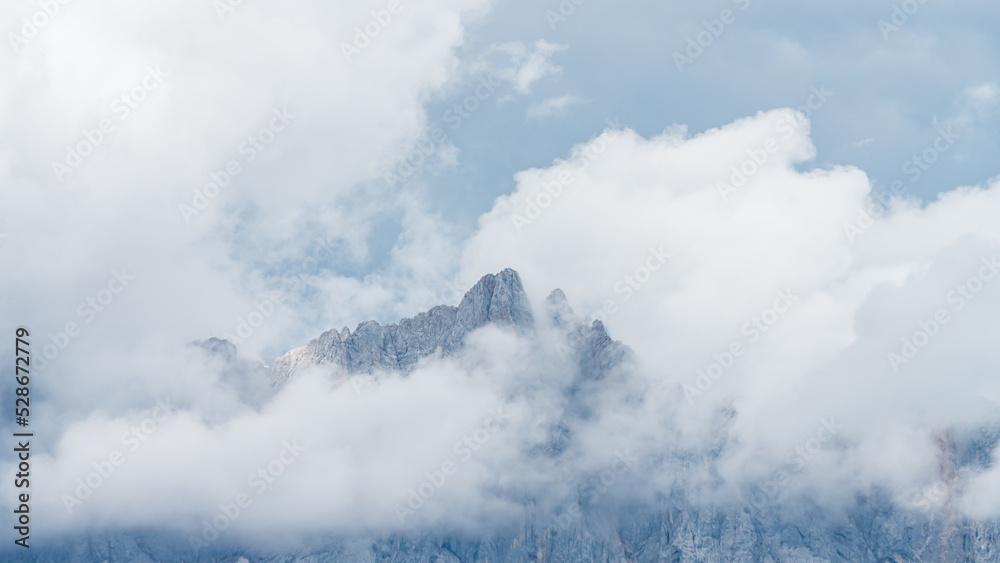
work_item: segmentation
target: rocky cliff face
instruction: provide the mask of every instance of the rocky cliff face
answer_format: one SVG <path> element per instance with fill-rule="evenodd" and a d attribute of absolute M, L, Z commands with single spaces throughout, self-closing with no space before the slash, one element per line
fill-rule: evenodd
<path fill-rule="evenodd" d="M 450 356 L 460 350 L 468 334 L 487 325 L 507 327 L 522 335 L 531 335 L 535 326 L 535 321 L 519 275 L 515 270 L 505 269 L 499 273 L 485 275 L 466 293 L 458 307 L 438 306 L 412 317 L 383 326 L 374 321 L 363 322 L 352 331 L 347 327 L 327 331 L 304 346 L 292 350 L 275 360 L 269 367 L 271 378 L 276 385 L 282 385 L 299 370 L 312 366 L 338 367 L 351 374 L 368 373 L 378 370 L 408 372 L 423 358 L 436 354 Z M 599 320 L 589 326 L 576 318 L 562 291 L 556 288 L 544 303 L 553 323 L 569 334 L 569 346 L 577 357 L 581 371 L 587 378 L 596 379 L 624 361 L 628 353 L 627 347 L 611 339 Z"/>
<path fill-rule="evenodd" d="M 531 502 L 525 502 L 522 521 L 477 536 L 442 534 L 328 537 L 291 552 L 256 551 L 220 543 L 195 555 L 184 537 L 165 531 L 112 533 L 66 538 L 55 544 L 0 555 L 6 561 L 130 562 L 134 561 L 337 562 L 488 563 L 515 562 L 821 562 L 1000 562 L 1000 521 L 974 522 L 947 510 L 921 512 L 899 507 L 880 491 L 851 499 L 843 510 L 822 509 L 806 499 L 779 499 L 760 506 L 739 500 L 710 506 L 693 502 L 682 489 L 648 503 L 608 509 L 589 502 L 582 489 L 577 498 L 578 513 L 540 513 Z M 268 372 L 278 386 L 307 366 L 335 366 L 347 373 L 411 370 L 422 357 L 456 354 L 471 331 L 492 324 L 506 327 L 530 338 L 537 328 L 517 272 L 507 270 L 483 277 L 465 296 L 458 307 L 441 306 L 395 324 L 362 323 L 354 330 L 331 330 L 274 361 Z M 630 359 L 630 349 L 610 338 L 600 322 L 586 323 L 575 315 L 562 292 L 555 289 L 544 302 L 545 322 L 564 334 L 563 361 L 575 367 L 576 377 L 568 389 L 566 415 L 549 429 L 549 439 L 530 453 L 548 458 L 559 459 L 573 438 L 573 421 L 587 419 L 587 395 L 617 381 L 612 375 Z M 955 467 L 988 465 L 1000 432 L 984 431 L 941 441 Z M 235 350 L 230 343 L 213 339 L 197 344 L 211 354 L 234 361 Z M 684 465 L 685 452 L 664 452 Z M 718 454 L 717 448 L 709 448 L 700 456 Z"/>
<path fill-rule="evenodd" d="M 438 306 L 425 313 L 384 326 L 374 321 L 361 322 L 353 333 L 346 327 L 339 331 L 331 329 L 302 347 L 293 350 L 275 360 L 270 367 L 271 375 L 276 384 L 281 385 L 298 370 L 312 365 L 334 365 L 352 373 L 367 373 L 375 370 L 410 371 L 420 359 L 436 353 L 451 355 L 459 349 L 469 333 L 488 324 L 511 327 L 521 334 L 530 333 L 535 323 L 518 272 L 506 268 L 498 274 L 487 274 L 466 294 L 458 307 Z"/>
<path fill-rule="evenodd" d="M 764 515 L 745 506 L 698 507 L 688 504 L 680 494 L 662 500 L 659 507 L 625 507 L 609 517 L 584 505 L 581 515 L 563 526 L 553 520 L 537 518 L 527 506 L 521 525 L 477 537 L 449 535 L 377 535 L 351 538 L 333 537 L 311 543 L 311 547 L 282 552 L 258 551 L 232 546 L 204 549 L 196 556 L 179 535 L 155 532 L 97 534 L 82 538 L 70 538 L 56 544 L 7 554 L 6 561 L 143 563 L 185 561 L 247 563 L 391 562 L 398 563 L 619 563 L 712 563 L 723 562 L 804 563 L 834 562 L 853 563 L 968 562 L 983 563 L 1000 561 L 1000 527 L 998 523 L 932 518 L 914 518 L 878 495 L 859 497 L 845 513 L 831 514 L 805 504 L 792 511 L 771 510 Z"/>

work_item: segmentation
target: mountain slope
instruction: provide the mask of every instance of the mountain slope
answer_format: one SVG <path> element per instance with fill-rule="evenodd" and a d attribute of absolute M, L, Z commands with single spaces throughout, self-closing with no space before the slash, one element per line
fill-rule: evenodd
<path fill-rule="evenodd" d="M 351 373 L 366 373 L 375 370 L 392 370 L 407 371 L 413 368 L 420 359 L 438 352 L 448 356 L 460 349 L 466 336 L 471 332 L 488 324 L 511 327 L 521 334 L 530 333 L 535 323 L 518 272 L 506 268 L 499 273 L 486 275 L 466 294 L 458 307 L 438 306 L 425 313 L 384 326 L 374 321 L 362 322 L 353 333 L 346 327 L 339 331 L 331 329 L 302 347 L 293 350 L 275 360 L 270 367 L 272 379 L 278 385 L 282 384 L 298 370 L 306 366 L 329 364 L 340 367 Z"/>
<path fill-rule="evenodd" d="M 541 510 L 531 498 L 522 500 L 522 520 L 474 534 L 438 530 L 426 533 L 314 537 L 309 546 L 279 551 L 228 544 L 226 537 L 197 553 L 190 548 L 186 535 L 164 530 L 123 531 L 66 537 L 56 543 L 4 554 L 3 561 L 207 561 L 292 563 L 321 561 L 435 563 L 568 562 L 819 562 L 1000 561 L 1000 521 L 973 521 L 948 510 L 923 513 L 900 506 L 878 489 L 845 501 L 843 510 L 818 506 L 808 498 L 785 498 L 780 492 L 760 503 L 737 499 L 713 504 L 697 502 L 680 477 L 672 491 L 646 496 L 646 501 L 621 504 L 595 500 L 585 484 L 575 488 L 576 494 L 550 510 Z M 270 367 L 271 380 L 280 386 L 308 366 L 327 366 L 352 375 L 384 369 L 404 377 L 423 357 L 457 355 L 472 332 L 490 325 L 508 328 L 529 340 L 538 340 L 542 331 L 552 327 L 559 336 L 559 357 L 573 374 L 562 389 L 564 403 L 550 406 L 554 411 L 543 440 L 526 448 L 526 457 L 556 463 L 571 454 L 577 426 L 592 421 L 595 400 L 619 385 L 618 370 L 627 368 L 632 354 L 626 346 L 610 338 L 600 322 L 587 323 L 576 316 L 562 291 L 554 290 L 544 302 L 544 317 L 536 323 L 517 272 L 509 269 L 483 277 L 464 297 L 458 307 L 440 306 L 394 324 L 362 323 L 354 330 L 330 331 L 277 359 Z M 941 441 L 944 455 L 961 471 L 963 466 L 988 466 L 999 435 L 993 430 Z M 725 445 L 726 422 L 736 414 L 733 409 L 721 416 L 716 445 L 701 452 L 666 452 L 634 473 L 682 473 L 697 457 L 714 458 Z M 198 346 L 227 362 L 238 362 L 234 346 L 213 338 Z"/>

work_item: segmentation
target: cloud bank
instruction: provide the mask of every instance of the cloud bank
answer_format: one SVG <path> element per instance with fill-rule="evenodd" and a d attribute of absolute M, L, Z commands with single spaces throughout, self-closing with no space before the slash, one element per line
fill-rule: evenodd
<path fill-rule="evenodd" d="M 997 422 L 996 362 L 988 334 L 998 295 L 997 187 L 958 189 L 925 206 L 897 197 L 884 209 L 871 199 L 864 172 L 852 168 L 808 169 L 813 152 L 804 115 L 776 109 L 691 137 L 681 127 L 649 140 L 627 130 L 605 132 L 547 168 L 519 173 L 517 191 L 498 200 L 466 247 L 461 263 L 467 276 L 509 265 L 519 270 L 540 320 L 547 317 L 542 303 L 550 288 L 561 287 L 582 316 L 600 319 L 635 351 L 635 363 L 617 376 L 580 389 L 559 345 L 559 332 L 543 321 L 533 339 L 489 327 L 479 331 L 458 358 L 428 358 L 411 374 L 382 373 L 360 380 L 319 366 L 258 401 L 248 400 L 247 387 L 264 374 L 252 362 L 220 364 L 195 350 L 177 357 L 128 356 L 121 361 L 133 372 L 182 374 L 185 391 L 175 382 L 157 389 L 173 407 L 167 415 L 157 402 L 129 411 L 101 407 L 59 429 L 59 438 L 37 462 L 38 479 L 53 486 L 40 495 L 36 509 L 52 530 L 81 530 L 91 526 L 166 526 L 204 538 L 204 524 L 245 501 L 229 533 L 358 533 L 366 530 L 477 529 L 517 521 L 527 500 L 554 514 L 603 474 L 616 476 L 601 502 L 647 501 L 680 487 L 700 502 L 734 502 L 783 474 L 783 494 L 806 494 L 832 505 L 876 485 L 889 489 L 904 506 L 923 490 L 942 481 L 953 504 L 978 517 L 995 516 L 996 471 L 973 468 L 957 473 L 942 470 L 943 444 L 960 442 L 971 431 Z M 564 425 L 571 437 L 561 455 L 539 454 Z M 587 404 L 583 412 L 571 405 L 574 392 Z"/>
<path fill-rule="evenodd" d="M 616 482 L 600 494 L 604 502 L 646 501 L 680 487 L 700 502 L 734 502 L 786 474 L 782 487 L 833 504 L 878 484 L 903 503 L 943 482 L 948 500 L 974 517 L 995 517 L 1000 478 L 990 464 L 950 472 L 947 449 L 997 421 L 996 359 L 990 339 L 998 295 L 998 185 L 959 187 L 924 205 L 888 191 L 873 194 L 864 170 L 816 165 L 807 116 L 786 108 L 762 113 L 692 136 L 680 125 L 650 139 L 613 126 L 546 167 L 521 171 L 513 192 L 498 199 L 467 242 L 440 226 L 419 196 L 381 180 L 426 133 L 425 102 L 450 85 L 465 24 L 490 7 L 484 2 L 443 0 L 417 5 L 376 2 L 218 11 L 201 2 L 149 8 L 70 4 L 0 61 L 11 85 L 2 94 L 0 168 L 3 259 L 21 265 L 0 277 L 4 318 L 36 326 L 35 355 L 46 359 L 34 387 L 39 396 L 36 505 L 39 527 L 51 533 L 161 526 L 211 541 L 204 527 L 223 515 L 232 536 L 486 527 L 516 521 L 529 500 L 554 514 L 609 470 Z M 272 357 L 338 321 L 358 323 L 371 312 L 412 314 L 439 299 L 445 272 L 459 271 L 451 285 L 465 291 L 481 274 L 517 268 L 540 318 L 547 292 L 561 287 L 582 318 L 598 319 L 635 351 L 635 365 L 605 381 L 580 387 L 561 352 L 559 331 L 541 324 L 536 340 L 486 328 L 456 358 L 428 360 L 407 377 L 387 372 L 362 381 L 320 367 L 273 391 L 255 360 Z M 510 43 L 489 52 L 511 59 L 502 78 L 519 96 L 560 70 L 551 60 L 563 45 Z M 333 272 L 332 264 L 365 262 L 378 220 L 401 209 L 403 231 L 382 273 L 358 278 Z M 241 359 L 209 357 L 188 342 L 226 334 L 239 344 Z M 995 105 L 995 87 L 969 90 L 970 105 L 984 112 Z M 570 438 L 560 456 L 538 453 L 565 431 Z M 540 108 L 539 118 L 573 101 Z M 7 22 L 23 17 L 6 6 Z"/>

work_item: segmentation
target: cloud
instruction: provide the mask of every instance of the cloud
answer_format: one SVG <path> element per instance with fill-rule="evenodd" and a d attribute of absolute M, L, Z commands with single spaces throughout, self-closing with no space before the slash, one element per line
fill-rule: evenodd
<path fill-rule="evenodd" d="M 785 466 L 785 456 L 804 444 L 830 416 L 842 425 L 837 446 L 823 452 L 823 462 L 807 464 L 795 487 L 841 494 L 879 483 L 902 496 L 934 482 L 940 446 L 933 435 L 997 423 L 992 403 L 984 397 L 997 364 L 985 339 L 990 314 L 1000 303 L 1000 285 L 992 284 L 1000 232 L 988 218 L 1000 207 L 1000 185 L 958 188 L 924 207 L 907 200 L 896 200 L 889 209 L 871 216 L 870 183 L 862 171 L 851 167 L 800 170 L 815 154 L 803 115 L 777 109 L 690 137 L 682 127 L 647 140 L 630 131 L 610 132 L 581 145 L 549 167 L 520 172 L 514 193 L 499 198 L 464 251 L 465 272 L 488 271 L 502 264 L 519 269 L 535 302 L 553 287 L 560 287 L 593 318 L 603 319 L 613 335 L 635 348 L 644 373 L 659 391 L 646 414 L 637 413 L 628 428 L 658 428 L 665 413 L 680 442 L 663 449 L 700 448 L 720 431 L 718 414 L 732 405 L 736 414 L 724 432 L 729 443 L 717 468 L 728 483 L 745 485 Z M 671 253 L 665 267 L 654 269 L 651 253 L 662 247 Z M 916 338 L 921 348 L 913 359 L 909 343 Z M 976 288 L 974 301 L 961 295 Z M 941 313 L 949 322 L 933 321 Z"/>
<path fill-rule="evenodd" d="M 647 139 L 630 130 L 599 132 L 550 166 L 521 171 L 514 192 L 498 198 L 465 246 L 416 195 L 386 188 L 381 176 L 426 133 L 425 101 L 451 81 L 466 21 L 484 11 L 487 2 L 443 0 L 407 6 L 373 36 L 361 36 L 381 2 L 244 6 L 222 18 L 204 3 L 184 2 L 164 6 L 72 5 L 17 53 L 4 52 L 0 165 L 4 259 L 19 266 L 0 278 L 3 318 L 33 323 L 36 354 L 49 364 L 39 379 L 37 475 L 50 486 L 39 492 L 34 509 L 52 532 L 127 526 L 174 526 L 185 534 L 243 492 L 256 495 L 259 470 L 272 477 L 233 533 L 350 531 L 452 525 L 484 528 L 515 513 L 525 497 L 555 506 L 573 494 L 572 484 L 602 470 L 626 449 L 642 460 L 621 495 L 651 496 L 687 484 L 706 498 L 725 498 L 782 468 L 789 453 L 838 432 L 807 460 L 791 487 L 846 495 L 881 483 L 901 498 L 938 480 L 939 435 L 995 422 L 997 364 L 989 340 L 1000 295 L 992 278 L 1000 197 L 997 184 L 957 188 L 925 206 L 900 198 L 876 214 L 866 173 L 853 167 L 807 168 L 815 154 L 808 119 L 790 109 L 765 112 L 692 136 L 681 126 Z M 188 347 L 192 339 L 234 334 L 244 358 L 270 358 L 335 324 L 356 324 L 375 312 L 390 321 L 440 300 L 451 265 L 466 287 L 483 273 L 518 268 L 537 309 L 551 289 L 561 287 L 582 316 L 600 319 L 636 352 L 637 370 L 589 391 L 589 416 L 572 419 L 566 401 L 574 382 L 551 331 L 531 342 L 492 328 L 479 332 L 459 358 L 429 360 L 407 377 L 381 373 L 359 396 L 348 377 L 319 368 L 271 394 L 252 363 L 224 364 Z M 542 42 L 495 44 L 481 62 L 523 95 L 562 70 L 551 60 L 567 46 Z M 415 516 L 401 523 L 395 507 L 451 461 L 461 466 Z M 998 487 L 995 470 L 970 475 L 963 500 L 970 514 L 990 515 Z M 404 226 L 385 267 L 371 274 L 371 233 L 396 213 Z M 63 499 L 121 449 L 126 460 L 70 514 Z M 532 454 L 565 419 L 572 423 L 573 442 L 560 460 Z M 465 462 L 453 444 L 482 430 L 490 441 Z M 687 467 L 675 457 L 725 442 L 717 459 Z M 567 95 L 532 106 L 539 119 L 566 108 L 575 100 Z M 993 107 L 995 89 L 976 87 L 965 96 L 974 107 Z M 483 430 L 500 405 L 512 413 L 501 431 Z M 155 401 L 168 399 L 177 407 L 165 420 Z M 351 276 L 332 269 L 345 262 L 368 274 Z M 73 168 L 57 179 L 52 161 Z M 185 220 L 181 204 L 200 211 Z"/>
<path fill-rule="evenodd" d="M 570 94 L 547 99 L 530 106 L 527 111 L 527 116 L 532 119 L 543 119 L 551 117 L 565 115 L 568 108 L 573 105 L 581 103 L 582 99 L 577 96 Z"/>
<path fill-rule="evenodd" d="M 554 44 L 543 40 L 539 40 L 529 47 L 519 41 L 491 45 L 476 67 L 482 69 L 490 69 L 499 77 L 511 83 L 517 93 L 522 95 L 529 94 L 533 85 L 546 77 L 558 76 L 563 70 L 560 66 L 553 64 L 550 60 L 555 54 L 565 51 L 569 46 Z M 496 54 L 506 55 L 506 61 L 492 61 Z"/>
<path fill-rule="evenodd" d="M 962 101 L 970 108 L 977 112 L 980 118 L 987 117 L 1000 103 L 1000 87 L 995 83 L 987 83 L 967 88 L 962 94 Z"/>
<path fill-rule="evenodd" d="M 367 242 L 374 226 L 400 211 L 397 189 L 387 188 L 381 176 L 424 134 L 426 98 L 448 82 L 466 19 L 481 14 L 486 2 L 455 0 L 403 8 L 374 38 L 358 37 L 384 2 L 242 6 L 220 17 L 211 3 L 182 2 L 166 7 L 115 7 L 110 4 L 68 5 L 17 53 L 7 48 L 0 56 L 0 66 L 8 78 L 0 114 L 4 123 L 0 153 L 0 219 L 9 238 L 3 244 L 4 260 L 23 264 L 23 274 L 3 275 L 0 290 L 20 298 L 4 304 L 4 319 L 30 319 L 42 332 L 58 332 L 70 321 L 83 324 L 76 307 L 106 284 L 110 270 L 126 267 L 139 279 L 59 357 L 64 362 L 86 347 L 131 347 L 146 337 L 177 343 L 230 332 L 276 287 L 286 294 L 286 302 L 241 348 L 262 358 L 302 341 L 317 328 L 307 315 L 325 306 L 307 286 L 349 279 L 344 270 L 366 269 L 373 259 Z M 71 395 L 81 373 L 69 367 L 66 389 Z M 17 6 L 6 6 L 7 21 L 22 21 Z M 346 57 L 343 48 L 357 44 L 364 47 Z"/>
<path fill-rule="evenodd" d="M 34 452 L 54 457 L 52 472 L 66 476 L 99 461 L 120 444 L 120 431 L 150 415 L 157 399 L 170 398 L 182 410 L 155 432 L 167 450 L 143 449 L 123 467 L 118 483 L 145 483 L 199 461 L 177 457 L 186 435 L 196 444 L 220 444 L 217 428 L 243 416 L 258 420 L 256 391 L 234 384 L 219 367 L 191 355 L 187 343 L 211 336 L 235 335 L 244 358 L 268 360 L 315 335 L 337 312 L 353 323 L 381 308 L 411 307 L 388 281 L 353 274 L 372 262 L 369 235 L 390 214 L 409 213 L 399 251 L 443 238 L 422 225 L 400 192 L 386 187 L 382 174 L 422 137 L 427 120 L 424 102 L 450 80 L 466 22 L 482 14 L 488 1 L 445 0 L 405 7 L 369 37 L 358 36 L 387 5 L 383 1 L 243 5 L 220 16 L 212 3 L 183 1 L 166 6 L 116 6 L 111 3 L 68 4 L 19 50 L 0 50 L 0 68 L 7 78 L 0 99 L 0 216 L 3 262 L 21 266 L 0 276 L 0 291 L 15 298 L 0 302 L 0 317 L 11 334 L 18 323 L 31 328 L 35 368 L 33 428 L 52 437 L 33 442 Z M 92 499 L 105 524 L 143 510 L 109 485 Z M 162 490 L 145 500 L 162 506 L 162 523 L 194 498 Z M 431 276 L 426 262 L 398 260 L 395 283 Z M 6 22 L 22 22 L 22 6 L 0 7 Z M 350 288 L 351 299 L 318 290 Z M 429 291 L 410 297 L 422 303 L 438 299 Z M 49 500 L 63 514 L 59 488 Z"/>

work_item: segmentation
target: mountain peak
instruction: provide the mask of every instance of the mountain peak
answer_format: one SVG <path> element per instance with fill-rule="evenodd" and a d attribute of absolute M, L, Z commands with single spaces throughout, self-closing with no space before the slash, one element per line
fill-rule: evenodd
<path fill-rule="evenodd" d="M 553 290 L 545 300 L 545 306 L 550 319 L 555 326 L 562 328 L 570 327 L 574 320 L 575 314 L 562 290 L 557 288 Z"/>
<path fill-rule="evenodd" d="M 507 268 L 496 274 L 486 274 L 466 293 L 458 307 L 438 306 L 410 318 L 405 318 L 396 323 L 383 326 L 374 321 L 366 321 L 359 324 L 352 334 L 346 327 L 339 332 L 332 328 L 303 347 L 297 348 L 276 359 L 270 367 L 273 380 L 278 384 L 283 383 L 297 370 L 310 365 L 331 364 L 345 368 L 348 372 L 363 373 L 381 369 L 407 371 L 413 368 L 421 358 L 437 353 L 451 355 L 460 349 L 469 333 L 488 324 L 511 328 L 519 334 L 530 334 L 534 328 L 534 319 L 519 275 L 515 270 Z"/>
<path fill-rule="evenodd" d="M 464 296 L 458 308 L 457 319 L 462 325 L 477 328 L 486 324 L 496 324 L 502 326 L 512 326 L 521 333 L 530 332 L 534 325 L 532 313 L 519 275 L 515 270 L 508 268 L 497 274 L 488 274 L 482 277 Z"/>

